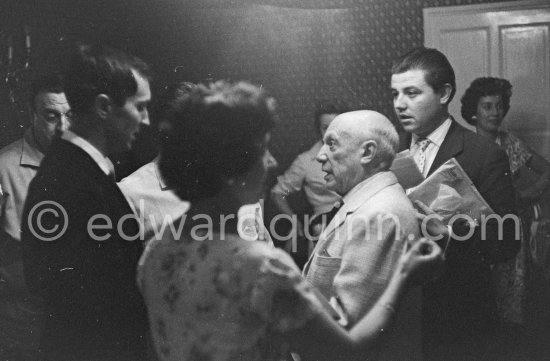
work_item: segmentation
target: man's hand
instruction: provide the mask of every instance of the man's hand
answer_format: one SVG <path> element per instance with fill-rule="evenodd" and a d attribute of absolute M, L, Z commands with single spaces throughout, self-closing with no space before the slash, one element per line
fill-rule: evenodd
<path fill-rule="evenodd" d="M 449 236 L 449 231 L 447 227 L 444 223 L 441 216 L 440 216 L 430 208 L 422 202 L 416 199 L 414 202 L 415 207 L 420 211 L 417 213 L 417 217 L 420 223 L 422 236 L 430 239 L 437 240 L 447 239 Z"/>

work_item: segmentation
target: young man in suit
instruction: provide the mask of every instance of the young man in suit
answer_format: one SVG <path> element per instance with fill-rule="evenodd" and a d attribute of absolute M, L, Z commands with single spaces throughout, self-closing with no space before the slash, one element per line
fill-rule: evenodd
<path fill-rule="evenodd" d="M 391 85 L 395 112 L 407 135 L 403 148 L 410 148 L 422 173 L 427 177 L 453 156 L 464 169 L 480 193 L 498 216 L 512 215 L 515 211 L 514 196 L 507 156 L 493 143 L 464 128 L 456 122 L 448 112 L 448 105 L 456 92 L 455 73 L 445 55 L 435 49 L 421 47 L 411 51 L 394 62 L 392 69 Z M 519 247 L 519 234 L 515 228 L 517 224 L 511 219 L 500 224 L 496 219 L 476 226 L 471 231 L 469 224 L 453 222 L 447 254 L 446 275 L 439 280 L 426 286 L 423 295 L 423 337 L 426 360 L 471 360 L 484 359 L 487 345 L 494 331 L 495 321 L 495 299 L 489 267 L 496 262 L 514 257 Z M 471 232 L 471 236 L 465 241 L 456 241 Z"/>
<path fill-rule="evenodd" d="M 353 327 L 375 304 L 387 286 L 400 256 L 408 243 L 418 239 L 419 229 L 413 206 L 395 176 L 389 169 L 398 147 L 398 135 L 392 123 L 380 113 L 365 110 L 345 113 L 337 116 L 330 124 L 324 136 L 323 144 L 317 155 L 317 159 L 322 165 L 327 187 L 343 197 L 334 216 L 320 235 L 318 242 L 304 269 L 305 278 L 326 297 L 336 303 L 346 327 Z M 406 294 L 396 318 L 396 324 L 390 338 L 381 344 L 379 358 L 387 360 L 421 360 L 420 319 L 420 291 L 414 289 Z M 391 311 L 393 306 L 387 305 Z"/>
<path fill-rule="evenodd" d="M 142 244 L 137 239 L 138 225 L 126 200 L 114 181 L 113 166 L 106 155 L 129 149 L 141 124 L 148 124 L 147 106 L 151 97 L 147 64 L 140 60 L 108 47 L 83 45 L 78 47 L 65 75 L 65 92 L 73 113 L 72 125 L 51 147 L 30 187 L 24 210 L 22 226 L 22 239 L 25 273 L 30 290 L 45 299 L 47 317 L 41 345 L 45 360 L 142 360 L 146 354 L 147 319 L 143 302 L 136 286 L 135 273 L 138 260 L 142 252 Z"/>

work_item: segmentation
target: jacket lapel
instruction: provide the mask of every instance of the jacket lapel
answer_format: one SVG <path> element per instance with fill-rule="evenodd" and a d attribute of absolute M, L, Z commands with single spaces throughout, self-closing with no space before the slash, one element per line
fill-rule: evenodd
<path fill-rule="evenodd" d="M 428 177 L 430 175 L 448 160 L 452 158 L 461 153 L 462 153 L 464 144 L 464 136 L 463 129 L 451 116 L 452 123 L 446 136 L 440 148 L 428 173 Z"/>

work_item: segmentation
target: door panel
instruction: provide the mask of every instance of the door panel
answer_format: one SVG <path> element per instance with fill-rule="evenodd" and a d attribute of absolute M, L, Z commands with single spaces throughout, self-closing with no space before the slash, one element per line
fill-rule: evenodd
<path fill-rule="evenodd" d="M 439 49 L 446 54 L 455 70 L 457 79 L 457 93 L 450 107 L 450 111 L 462 124 L 467 125 L 460 115 L 460 99 L 473 79 L 483 76 L 494 76 L 508 79 L 513 84 L 513 92 L 510 110 L 505 120 L 505 126 L 527 142 L 532 148 L 546 158 L 550 158 L 550 2 L 541 0 L 520 1 L 464 6 L 424 9 L 425 45 Z"/>

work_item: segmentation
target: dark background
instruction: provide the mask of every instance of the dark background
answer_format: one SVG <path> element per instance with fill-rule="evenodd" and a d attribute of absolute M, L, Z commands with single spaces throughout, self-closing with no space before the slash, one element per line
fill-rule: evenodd
<path fill-rule="evenodd" d="M 426 7 L 448 6 L 495 2 L 488 0 L 243 0 L 236 1 L 217 0 L 0 0 L 0 147 L 20 137 L 27 122 L 24 89 L 33 72 L 58 66 L 64 62 L 67 45 L 76 40 L 102 41 L 141 57 L 152 66 L 155 72 L 153 93 L 156 97 L 167 84 L 178 80 L 199 81 L 223 79 L 232 80 L 248 80 L 265 87 L 278 100 L 280 121 L 273 133 L 271 148 L 283 171 L 298 153 L 308 148 L 316 138 L 311 126 L 313 106 L 316 100 L 338 98 L 348 101 L 353 108 L 368 108 L 382 112 L 394 120 L 389 87 L 391 61 L 413 47 L 423 45 L 423 28 L 422 9 Z M 31 26 L 32 54 L 30 71 L 21 72 L 16 91 L 16 104 L 10 103 L 5 79 L 8 35 L 14 36 L 15 68 L 24 64 L 24 25 Z"/>

